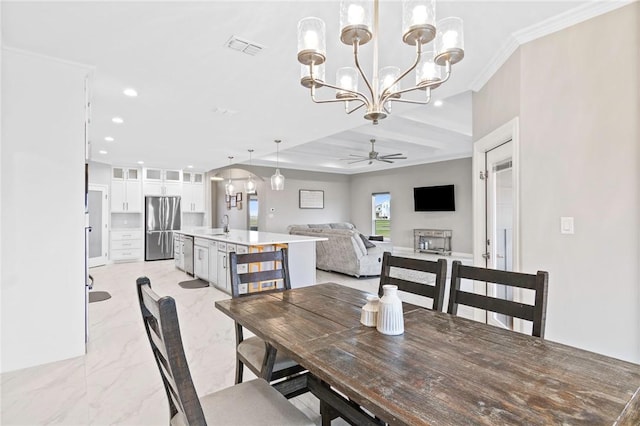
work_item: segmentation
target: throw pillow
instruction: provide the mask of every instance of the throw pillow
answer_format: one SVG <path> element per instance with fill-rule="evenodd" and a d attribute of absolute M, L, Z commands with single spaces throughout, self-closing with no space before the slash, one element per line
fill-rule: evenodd
<path fill-rule="evenodd" d="M 376 247 L 375 244 L 371 243 L 366 236 L 360 233 L 359 235 L 364 245 L 367 249 L 369 248 Z"/>

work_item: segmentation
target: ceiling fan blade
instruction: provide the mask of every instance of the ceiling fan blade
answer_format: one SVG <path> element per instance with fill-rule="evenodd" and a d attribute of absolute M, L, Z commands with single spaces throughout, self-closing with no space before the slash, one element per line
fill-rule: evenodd
<path fill-rule="evenodd" d="M 347 164 L 353 164 L 369 160 L 368 158 L 365 158 L 357 160 L 353 161 L 351 161 Z"/>
<path fill-rule="evenodd" d="M 356 158 L 341 158 L 338 160 L 343 161 L 362 160 L 368 159 L 368 157 L 360 156 L 353 156 Z"/>
<path fill-rule="evenodd" d="M 407 157 L 405 156 L 401 153 L 394 153 L 396 154 L 392 154 L 382 155 L 381 158 L 390 158 L 394 157 L 406 159 Z"/>
<path fill-rule="evenodd" d="M 389 163 L 393 163 L 393 161 L 386 159 L 382 158 L 378 158 L 378 161 Z"/>

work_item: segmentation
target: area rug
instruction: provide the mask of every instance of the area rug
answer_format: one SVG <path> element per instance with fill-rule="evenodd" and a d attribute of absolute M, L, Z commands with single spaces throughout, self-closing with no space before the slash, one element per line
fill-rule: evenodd
<path fill-rule="evenodd" d="M 111 296 L 108 292 L 104 291 L 93 291 L 89 292 L 89 303 L 99 302 L 102 301 L 107 300 L 111 298 Z"/>
<path fill-rule="evenodd" d="M 209 283 L 203 280 L 199 279 L 192 279 L 194 280 L 183 281 L 178 283 L 182 288 L 189 289 L 194 289 L 208 287 Z"/>

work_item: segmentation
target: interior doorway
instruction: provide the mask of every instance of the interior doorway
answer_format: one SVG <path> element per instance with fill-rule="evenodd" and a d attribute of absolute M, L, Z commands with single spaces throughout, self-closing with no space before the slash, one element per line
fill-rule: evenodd
<path fill-rule="evenodd" d="M 90 184 L 89 186 L 87 199 L 90 231 L 88 234 L 88 267 L 94 267 L 107 264 L 108 254 L 108 189 L 107 185 Z"/>

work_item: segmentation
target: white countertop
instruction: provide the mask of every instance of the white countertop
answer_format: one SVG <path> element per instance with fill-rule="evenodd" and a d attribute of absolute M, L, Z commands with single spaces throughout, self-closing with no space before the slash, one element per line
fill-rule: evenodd
<path fill-rule="evenodd" d="M 186 228 L 179 231 L 174 231 L 175 233 L 187 235 L 205 239 L 228 242 L 234 244 L 240 244 L 257 246 L 261 245 L 282 244 L 323 241 L 327 238 L 284 234 L 267 232 L 243 230 L 231 229 L 229 233 L 225 234 L 221 228 L 193 227 L 195 228 Z"/>

